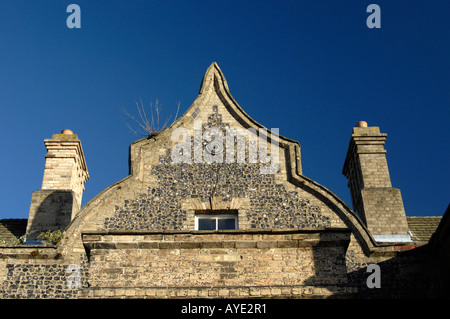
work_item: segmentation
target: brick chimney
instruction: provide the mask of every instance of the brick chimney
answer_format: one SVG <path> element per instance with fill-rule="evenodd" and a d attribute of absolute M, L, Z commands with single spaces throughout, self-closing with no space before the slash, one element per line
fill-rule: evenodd
<path fill-rule="evenodd" d="M 344 165 L 343 170 L 343 174 L 348 180 L 348 185 L 350 189 L 353 207 L 367 227 L 377 242 L 406 242 L 411 240 L 408 230 L 408 226 L 401 194 L 400 190 L 392 187 L 386 156 L 386 151 L 384 147 L 387 138 L 387 134 L 381 133 L 379 127 L 368 127 L 366 122 L 361 121 L 354 127 Z"/>
<path fill-rule="evenodd" d="M 64 230 L 75 216 L 81 207 L 82 196 L 85 182 L 89 179 L 89 175 L 86 164 L 80 140 L 77 135 L 70 130 L 64 130 L 59 134 L 54 134 L 51 139 L 45 139 L 44 141 L 47 151 L 43 180 L 41 189 L 33 192 L 31 202 L 27 227 L 27 239 L 33 239 L 42 232 L 49 230 Z"/>

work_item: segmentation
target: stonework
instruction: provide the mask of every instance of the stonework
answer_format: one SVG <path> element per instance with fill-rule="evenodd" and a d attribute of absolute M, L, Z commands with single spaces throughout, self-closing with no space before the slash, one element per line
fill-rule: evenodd
<path fill-rule="evenodd" d="M 320 205 L 312 205 L 309 199 L 300 198 L 298 193 L 294 191 L 288 192 L 284 186 L 276 183 L 273 175 L 260 174 L 260 164 L 187 164 L 171 165 L 169 157 L 162 157 L 159 164 L 152 169 L 158 181 L 156 187 L 149 188 L 146 193 L 139 194 L 133 199 L 125 200 L 123 205 L 116 207 L 114 216 L 105 220 L 105 229 L 127 230 L 166 229 L 180 230 L 187 229 L 193 230 L 188 218 L 189 212 L 183 208 L 183 199 L 188 198 L 199 203 L 209 202 L 209 198 L 220 198 L 222 202 L 235 202 L 248 200 L 246 205 L 252 207 L 251 211 L 239 212 L 246 215 L 240 223 L 240 229 L 250 228 L 265 229 L 327 227 L 331 224 L 328 216 L 322 216 Z M 224 209 L 229 209 L 226 204 Z M 199 208 L 203 209 L 200 203 Z"/>
<path fill-rule="evenodd" d="M 351 192 L 354 209 L 358 213 L 373 235 L 399 235 L 408 236 L 408 227 L 402 199 L 400 190 L 392 187 L 384 146 L 386 140 L 387 134 L 382 134 L 378 127 L 366 127 L 353 127 L 353 132 L 343 170 L 343 174 L 348 178 Z"/>
<path fill-rule="evenodd" d="M 72 213 L 77 211 L 78 204 L 76 198 L 72 190 L 55 190 L 43 189 L 33 192 L 30 207 L 30 211 L 27 228 L 28 239 L 34 238 L 42 232 L 48 230 L 53 231 L 63 229 L 72 221 Z"/>
<path fill-rule="evenodd" d="M 310 231 L 246 232 L 239 231 L 209 232 L 169 232 L 159 233 L 139 232 L 132 235 L 125 233 L 89 233 L 84 235 L 83 239 L 89 252 L 90 265 L 89 280 L 91 289 L 97 292 L 103 287 L 108 289 L 108 294 L 116 296 L 118 291 L 126 287 L 137 287 L 147 294 L 156 293 L 160 287 L 171 287 L 173 296 L 212 296 L 217 293 L 221 296 L 240 296 L 249 293 L 249 288 L 259 291 L 259 295 L 281 295 L 282 288 L 301 292 L 307 287 L 322 286 L 337 293 L 353 291 L 348 285 L 345 269 L 345 261 L 340 257 L 344 254 L 349 238 L 349 232 L 345 230 L 332 230 L 331 234 L 324 232 Z"/>
<path fill-rule="evenodd" d="M 249 117 L 232 97 L 223 73 L 214 62 L 206 72 L 197 98 L 188 110 L 172 125 L 158 133 L 136 141 L 130 145 L 130 175 L 105 189 L 83 207 L 79 207 L 85 180 L 89 177 L 80 141 L 72 131 L 54 135 L 46 144 L 48 151 L 42 189 L 33 193 L 28 223 L 28 231 L 62 230 L 64 234 L 60 242 L 52 246 L 34 245 L 0 246 L 0 298 L 375 298 L 388 294 L 391 298 L 418 296 L 426 287 L 429 296 L 441 292 L 439 284 L 430 289 L 430 282 L 436 283 L 435 259 L 426 248 L 419 251 L 413 242 L 384 240 L 377 235 L 406 235 L 408 230 L 400 191 L 391 185 L 384 147 L 386 136 L 373 127 L 355 127 L 343 171 L 349 180 L 354 210 L 328 189 L 302 174 L 300 143 L 278 134 L 276 129 L 267 129 Z M 367 269 L 370 264 L 381 265 L 383 279 L 394 280 L 380 290 L 367 288 Z M 202 229 L 198 221 L 205 217 L 212 228 Z M 228 218 L 233 226 L 219 227 L 221 218 Z M 407 289 L 395 281 L 397 274 Z M 242 132 L 246 134 L 235 136 L 229 132 Z"/>
<path fill-rule="evenodd" d="M 84 185 L 89 177 L 81 143 L 76 134 L 69 130 L 65 130 L 60 134 L 54 134 L 51 139 L 44 140 L 47 149 L 46 160 L 42 185 L 41 189 L 33 192 L 30 208 L 27 228 L 27 232 L 29 239 L 34 238 L 41 232 L 65 229 L 69 224 L 81 207 L 82 196 L 84 189 Z"/>
<path fill-rule="evenodd" d="M 54 134 L 52 138 L 44 141 L 48 152 L 46 155 L 46 161 L 42 185 L 42 189 L 69 189 L 74 191 L 77 204 L 79 210 L 82 200 L 82 194 L 84 190 L 84 185 L 89 177 L 82 148 L 81 143 L 76 134 L 70 134 L 66 133 Z"/>

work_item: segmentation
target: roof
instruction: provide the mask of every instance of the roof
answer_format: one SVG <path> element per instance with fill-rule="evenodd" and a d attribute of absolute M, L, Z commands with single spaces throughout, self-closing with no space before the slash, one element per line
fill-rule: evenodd
<path fill-rule="evenodd" d="M 10 243 L 17 240 L 20 237 L 26 233 L 27 219 L 0 219 L 0 243 Z"/>
<path fill-rule="evenodd" d="M 442 218 L 443 217 L 437 216 L 439 217 L 433 216 L 419 216 L 415 217 L 407 216 L 407 220 L 410 231 L 412 236 L 412 241 L 422 243 L 427 243 L 430 239 L 433 234 L 436 230 Z"/>

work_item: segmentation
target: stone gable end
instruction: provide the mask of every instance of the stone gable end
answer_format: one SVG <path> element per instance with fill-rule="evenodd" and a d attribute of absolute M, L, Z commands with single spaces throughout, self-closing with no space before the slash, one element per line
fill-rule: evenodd
<path fill-rule="evenodd" d="M 302 174 L 300 143 L 280 135 L 278 128 L 266 128 L 247 115 L 231 95 L 225 77 L 217 64 L 213 63 L 206 71 L 197 98 L 181 117 L 164 130 L 132 143 L 129 150 L 129 176 L 108 187 L 79 210 L 68 205 L 62 240 L 54 247 L 28 246 L 0 248 L 0 296 L 4 298 L 220 298 L 276 297 L 303 298 L 354 297 L 362 290 L 367 294 L 365 270 L 370 263 L 380 264 L 390 270 L 402 262 L 389 262 L 400 255 L 399 246 L 378 244 L 366 225 L 352 209 L 328 189 Z M 34 200 L 32 212 L 37 221 L 45 213 L 47 221 L 58 220 L 59 211 L 51 212 Z M 356 176 L 357 162 L 354 166 L 353 157 L 349 157 L 349 176 Z M 34 197 L 51 192 L 42 188 Z M 80 191 L 83 185 L 79 182 L 76 191 Z M 407 262 L 415 259 L 408 254 Z M 82 182 L 88 177 L 87 168 Z M 51 179 L 57 179 L 57 171 Z M 47 204 L 51 209 L 58 206 Z"/>

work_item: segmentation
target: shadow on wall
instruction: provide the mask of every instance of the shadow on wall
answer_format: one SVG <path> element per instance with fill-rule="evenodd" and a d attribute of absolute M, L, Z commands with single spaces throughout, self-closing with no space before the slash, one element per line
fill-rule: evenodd
<path fill-rule="evenodd" d="M 367 279 L 371 272 L 365 267 L 349 273 L 349 280 L 357 284 L 359 293 L 358 297 L 366 299 L 408 299 L 412 298 L 417 299 L 450 299 L 450 292 L 447 287 L 450 287 L 450 205 L 449 205 L 438 227 L 428 243 L 420 247 L 411 250 L 399 252 L 397 256 L 389 260 L 378 263 L 379 269 L 379 288 L 369 288 L 367 284 Z"/>
<path fill-rule="evenodd" d="M 381 299 L 446 299 L 450 298 L 449 286 L 450 288 L 450 242 L 449 227 L 439 227 L 447 232 L 442 235 L 438 229 L 429 244 L 410 250 L 401 251 L 394 257 L 385 261 L 377 262 L 376 257 L 372 257 L 373 263 L 379 266 L 379 288 L 371 286 L 374 272 L 370 267 L 371 263 L 362 264 L 358 270 L 347 272 L 346 254 L 351 234 L 340 231 L 331 232 L 327 231 L 320 234 L 320 238 L 313 247 L 313 255 L 315 272 L 313 277 L 306 280 L 304 284 L 315 288 L 323 288 L 327 290 L 325 297 L 332 298 Z M 443 225 L 446 221 L 450 226 L 449 219 L 443 218 Z M 446 215 L 450 215 L 447 210 Z"/>
<path fill-rule="evenodd" d="M 27 240 L 35 240 L 38 235 L 43 232 L 59 230 L 64 231 L 71 221 L 73 212 L 76 208 L 76 202 L 74 192 L 70 190 L 39 190 L 34 192 L 33 191 L 32 201 L 30 209 L 30 217 L 27 229 Z"/>
<path fill-rule="evenodd" d="M 3 241 L 7 243 L 10 242 L 16 242 L 19 238 L 25 234 L 27 225 L 27 219 L 4 219 L 0 221 L 0 243 Z"/>
<path fill-rule="evenodd" d="M 313 259 L 315 272 L 313 277 L 305 280 L 304 285 L 313 287 L 318 289 L 322 288 L 326 291 L 321 292 L 324 295 L 313 296 L 313 298 L 354 298 L 356 291 L 355 284 L 348 280 L 346 261 L 346 252 L 350 241 L 351 229 L 329 229 L 324 232 L 320 233 L 317 243 L 312 246 L 313 252 Z"/>
<path fill-rule="evenodd" d="M 448 285 L 445 281 L 435 254 L 429 245 L 425 245 L 408 251 L 401 252 L 395 257 L 386 261 L 378 263 L 379 286 L 370 288 L 368 283 L 371 273 L 375 275 L 375 271 L 364 267 L 356 271 L 349 273 L 349 280 L 357 285 L 358 291 L 357 297 L 361 299 L 422 299 L 449 298 Z"/>

